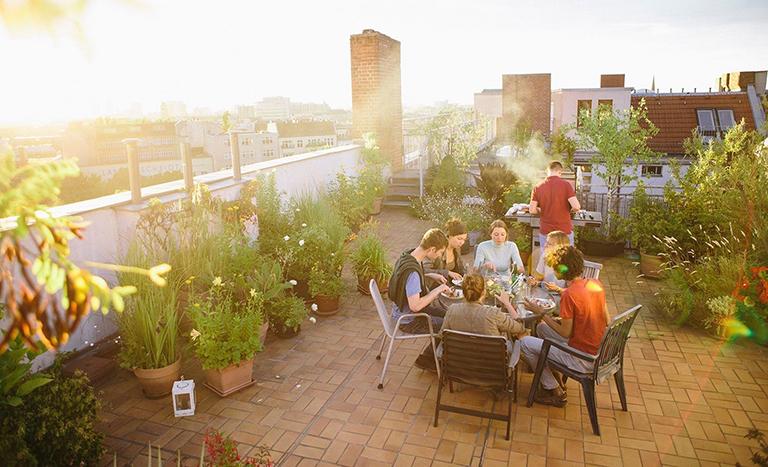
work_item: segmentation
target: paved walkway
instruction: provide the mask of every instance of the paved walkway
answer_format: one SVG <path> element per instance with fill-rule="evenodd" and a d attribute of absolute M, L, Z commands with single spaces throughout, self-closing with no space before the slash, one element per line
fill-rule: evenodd
<path fill-rule="evenodd" d="M 206 427 L 217 427 L 237 440 L 241 454 L 247 454 L 259 445 L 267 445 L 280 465 L 407 466 L 493 466 L 668 465 L 681 466 L 750 465 L 751 450 L 757 445 L 743 437 L 754 426 L 768 433 L 768 349 L 749 344 L 728 346 L 699 331 L 673 328 L 644 307 L 634 326 L 625 361 L 629 412 L 622 412 L 614 384 L 598 385 L 598 412 L 602 436 L 593 435 L 579 386 L 569 380 L 569 405 L 563 409 L 524 405 L 533 375 L 523 374 L 518 402 L 514 407 L 511 441 L 504 441 L 505 423 L 442 412 L 437 428 L 432 426 L 436 394 L 436 375 L 411 366 L 425 341 L 400 343 L 392 357 L 383 391 L 376 388 L 383 361 L 375 359 L 383 331 L 371 299 L 354 292 L 343 300 L 340 314 L 304 325 L 298 337 L 282 341 L 269 334 L 265 351 L 256 356 L 254 372 L 259 384 L 228 398 L 219 398 L 202 385 L 202 370 L 195 360 L 184 364 L 184 377 L 197 380 L 198 407 L 194 417 L 174 418 L 170 396 L 155 402 L 144 398 L 134 376 L 124 369 L 98 388 L 107 407 L 102 412 L 107 451 L 103 465 L 112 465 L 113 452 L 117 452 L 119 465 L 147 465 L 148 442 L 161 447 L 167 465 L 176 465 L 176 452 L 180 449 L 184 465 L 197 465 Z M 606 288 L 609 309 L 613 315 L 638 303 L 649 305 L 661 284 L 636 278 L 640 268 L 625 259 L 597 259 L 606 263 L 600 277 Z M 386 236 L 393 260 L 402 249 L 416 245 L 429 226 L 408 216 L 406 211 L 388 210 L 377 217 L 382 226 L 389 224 Z M 460 393 L 446 394 L 446 401 L 488 410 L 494 403 L 489 393 L 466 388 Z M 506 402 L 499 402 L 493 410 L 506 413 Z"/>

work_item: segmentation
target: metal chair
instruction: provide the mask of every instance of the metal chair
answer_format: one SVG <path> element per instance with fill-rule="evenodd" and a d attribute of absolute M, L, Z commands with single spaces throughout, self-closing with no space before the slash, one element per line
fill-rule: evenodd
<path fill-rule="evenodd" d="M 562 373 L 564 381 L 569 377 L 579 381 L 582 386 L 589 415 L 594 434 L 599 436 L 600 432 L 597 415 L 595 385 L 603 382 L 613 375 L 623 411 L 627 411 L 627 405 L 623 374 L 623 356 L 631 327 L 642 305 L 638 305 L 612 319 L 603 336 L 597 355 L 592 355 L 573 348 L 564 343 L 545 338 L 543 342 L 540 355 L 528 398 L 527 407 L 531 407 L 545 364 Z M 552 346 L 580 359 L 594 363 L 594 370 L 589 373 L 581 373 L 548 358 L 549 352 Z"/>
<path fill-rule="evenodd" d="M 378 389 L 383 389 L 383 384 L 388 364 L 392 354 L 395 340 L 399 340 L 423 338 L 430 338 L 431 343 L 439 379 L 440 375 L 440 369 L 437 357 L 435 339 L 435 335 L 430 316 L 425 313 L 411 313 L 406 316 L 419 319 L 422 318 L 427 319 L 430 331 L 429 334 L 411 334 L 403 332 L 399 328 L 401 321 L 405 315 L 395 321 L 387 310 L 382 298 L 375 280 L 372 279 L 368 285 L 385 332 L 385 336 L 383 336 L 379 353 L 375 359 L 381 360 L 381 354 L 387 339 L 391 340 L 378 386 Z"/>
<path fill-rule="evenodd" d="M 510 436 L 511 410 L 513 403 L 517 398 L 517 365 L 512 369 L 508 368 L 509 360 L 505 338 L 501 336 L 491 336 L 448 330 L 444 330 L 442 334 L 443 352 L 441 362 L 442 370 L 438 388 L 434 422 L 434 426 L 437 427 L 440 410 L 498 420 L 507 421 L 506 441 Z M 453 382 L 479 387 L 506 391 L 508 398 L 508 410 L 506 415 L 441 404 L 443 388 L 447 382 L 451 391 Z"/>
<path fill-rule="evenodd" d="M 598 279 L 601 270 L 603 266 L 602 264 L 584 260 L 584 270 L 581 278 L 587 278 Z"/>

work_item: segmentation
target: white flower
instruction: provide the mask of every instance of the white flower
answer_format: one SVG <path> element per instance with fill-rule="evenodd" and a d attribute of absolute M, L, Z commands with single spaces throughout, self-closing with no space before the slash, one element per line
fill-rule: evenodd
<path fill-rule="evenodd" d="M 335 255 L 332 251 L 330 254 L 331 256 L 335 256 Z"/>
<path fill-rule="evenodd" d="M 317 321 L 315 317 L 311 317 L 310 316 L 309 321 L 314 324 Z"/>
<path fill-rule="evenodd" d="M 200 332 L 195 329 L 192 329 L 190 332 L 190 338 L 194 341 L 200 336 Z"/>
<path fill-rule="evenodd" d="M 311 306 L 311 310 L 316 312 L 318 309 L 318 305 L 315 303 L 314 302 Z"/>
<path fill-rule="evenodd" d="M 252 288 L 252 290 L 251 288 L 249 292 L 251 296 L 251 297 L 255 297 L 256 295 L 256 290 Z"/>
<path fill-rule="evenodd" d="M 284 238 L 284 241 L 288 241 L 290 238 L 290 237 L 286 235 Z"/>
<path fill-rule="evenodd" d="M 302 223 L 302 227 L 306 227 L 308 225 L 306 223 Z"/>
<path fill-rule="evenodd" d="M 303 239 L 299 241 L 299 245 L 302 246 L 303 246 L 305 242 Z"/>
<path fill-rule="evenodd" d="M 223 283 L 222 278 L 217 276 L 213 281 L 213 285 L 217 286 L 221 286 Z"/>
<path fill-rule="evenodd" d="M 300 212 L 300 209 L 298 208 L 296 208 L 296 212 Z"/>
<path fill-rule="evenodd" d="M 298 284 L 296 280 L 290 280 L 289 282 L 294 286 L 296 286 Z"/>

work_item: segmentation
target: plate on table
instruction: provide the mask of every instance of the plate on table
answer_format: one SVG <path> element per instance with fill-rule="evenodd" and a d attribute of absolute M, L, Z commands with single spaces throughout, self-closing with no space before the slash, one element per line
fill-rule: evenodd
<path fill-rule="evenodd" d="M 555 308 L 555 303 L 553 300 L 545 298 L 530 298 L 530 301 L 546 310 L 550 310 L 554 308 Z"/>
<path fill-rule="evenodd" d="M 463 292 L 461 289 L 457 289 L 447 293 L 444 292 L 440 294 L 445 298 L 452 300 L 459 300 L 463 299 Z"/>
<path fill-rule="evenodd" d="M 463 283 L 463 278 L 461 279 L 453 279 L 452 282 L 455 285 L 459 287 L 461 287 Z"/>

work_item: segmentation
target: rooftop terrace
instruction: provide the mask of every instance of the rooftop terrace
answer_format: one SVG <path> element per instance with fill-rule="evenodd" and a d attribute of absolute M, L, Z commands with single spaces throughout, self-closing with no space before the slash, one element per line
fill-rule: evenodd
<path fill-rule="evenodd" d="M 162 448 L 166 465 L 176 465 L 176 451 L 181 450 L 184 465 L 197 465 L 206 428 L 217 427 L 237 441 L 242 455 L 266 444 L 279 465 L 503 466 L 656 465 L 697 466 L 748 464 L 756 443 L 743 437 L 751 427 L 768 431 L 768 351 L 753 344 L 728 345 L 694 329 L 673 327 L 644 307 L 634 325 L 625 360 L 625 378 L 630 410 L 622 413 L 614 383 L 598 385 L 598 413 L 602 436 L 593 435 L 579 385 L 569 380 L 569 404 L 563 409 L 542 406 L 524 407 L 533 374 L 524 372 L 518 400 L 514 407 L 511 441 L 504 440 L 505 423 L 442 412 L 437 428 L 432 426 L 437 387 L 437 375 L 412 366 L 425 340 L 401 342 L 392 357 L 383 391 L 376 388 L 383 361 L 375 358 L 383 331 L 371 298 L 354 292 L 342 300 L 340 314 L 305 324 L 297 337 L 282 341 L 270 333 L 264 351 L 256 356 L 253 373 L 259 383 L 228 398 L 221 398 L 200 384 L 197 388 L 198 406 L 194 417 L 174 418 L 170 396 L 159 400 L 144 399 L 137 381 L 127 370 L 120 370 L 98 388 L 106 405 L 102 413 L 107 452 L 102 465 L 111 465 L 116 451 L 119 465 L 146 465 L 149 442 Z M 589 258 L 605 264 L 601 277 L 612 316 L 637 304 L 650 305 L 661 283 L 636 278 L 640 268 L 626 259 Z M 390 225 L 386 235 L 392 261 L 403 248 L 415 245 L 429 225 L 412 218 L 403 210 L 385 210 L 378 218 L 381 226 Z M 444 396 L 446 402 L 487 409 L 495 404 L 489 392 L 466 388 Z M 200 364 L 189 358 L 182 371 L 186 379 L 203 380 Z M 506 412 L 506 402 L 496 402 L 493 411 Z M 352 285 L 351 272 L 345 271 L 345 278 Z"/>

